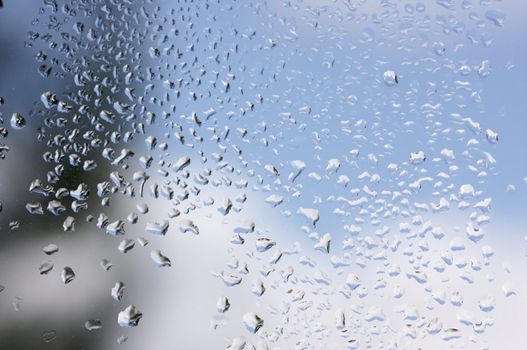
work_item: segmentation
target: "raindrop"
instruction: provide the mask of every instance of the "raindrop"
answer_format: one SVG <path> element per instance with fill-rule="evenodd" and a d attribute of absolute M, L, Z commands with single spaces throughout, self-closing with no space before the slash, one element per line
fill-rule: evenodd
<path fill-rule="evenodd" d="M 65 267 L 64 267 L 61 273 L 61 278 L 64 284 L 67 284 L 74 280 L 75 276 L 75 274 L 72 268 L 67 266 Z"/>
<path fill-rule="evenodd" d="M 101 321 L 96 319 L 97 320 L 89 320 L 85 322 L 85 328 L 89 331 L 97 330 L 102 329 L 102 323 Z"/>
<path fill-rule="evenodd" d="M 139 310 L 137 310 L 135 306 L 131 305 L 130 305 L 118 314 L 118 324 L 122 327 L 136 327 L 138 324 L 143 315 Z"/>
<path fill-rule="evenodd" d="M 250 312 L 247 313 L 243 315 L 243 322 L 248 331 L 252 333 L 257 333 L 259 329 L 263 326 L 264 322 L 259 316 L 254 313 Z"/>
<path fill-rule="evenodd" d="M 393 71 L 392 70 L 388 70 L 384 72 L 383 77 L 384 82 L 386 86 L 393 86 L 399 83 L 397 74 Z"/>
<path fill-rule="evenodd" d="M 171 262 L 169 258 L 163 255 L 160 251 L 161 250 L 152 250 L 150 254 L 151 257 L 155 264 L 156 264 L 160 267 L 169 267 L 171 266 Z"/>
<path fill-rule="evenodd" d="M 25 127 L 27 123 L 24 117 L 18 113 L 13 113 L 10 120 L 10 124 L 12 128 L 16 130 L 20 130 L 24 128 Z"/>

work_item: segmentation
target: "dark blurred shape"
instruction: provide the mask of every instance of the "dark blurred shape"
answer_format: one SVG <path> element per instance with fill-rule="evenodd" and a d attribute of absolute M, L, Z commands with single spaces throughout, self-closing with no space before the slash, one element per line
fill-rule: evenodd
<path fill-rule="evenodd" d="M 4 7 L 3 6 L 3 0 L 0 0 L 0 8 Z"/>

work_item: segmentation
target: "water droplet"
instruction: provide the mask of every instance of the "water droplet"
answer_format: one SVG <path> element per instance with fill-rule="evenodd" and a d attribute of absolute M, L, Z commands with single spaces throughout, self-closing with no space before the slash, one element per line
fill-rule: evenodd
<path fill-rule="evenodd" d="M 263 326 L 264 322 L 259 316 L 254 313 L 250 312 L 247 313 L 243 315 L 243 322 L 248 331 L 252 333 L 257 333 L 259 329 Z"/>
<path fill-rule="evenodd" d="M 124 310 L 118 313 L 118 324 L 122 327 L 136 327 L 138 324 L 143 315 L 135 306 L 131 305 Z"/>
<path fill-rule="evenodd" d="M 276 242 L 268 238 L 258 238 L 256 241 L 256 248 L 258 252 L 264 252 L 270 249 L 277 244 L 276 243 Z"/>
<path fill-rule="evenodd" d="M 102 259 L 100 263 L 100 265 L 103 269 L 103 270 L 107 271 L 113 266 L 111 261 L 107 259 Z"/>
<path fill-rule="evenodd" d="M 226 297 L 222 296 L 218 299 L 216 306 L 217 310 L 221 313 L 225 313 L 230 307 L 230 303 L 228 299 Z"/>
<path fill-rule="evenodd" d="M 10 120 L 10 124 L 12 128 L 16 130 L 20 130 L 24 128 L 25 127 L 27 123 L 24 117 L 18 113 L 13 113 Z"/>
<path fill-rule="evenodd" d="M 53 263 L 49 261 L 44 261 L 46 262 L 41 263 L 39 267 L 39 273 L 42 275 L 48 274 L 53 268 L 54 267 Z M 64 282 L 67 283 L 69 282 Z"/>
<path fill-rule="evenodd" d="M 163 255 L 160 251 L 161 250 L 152 250 L 150 254 L 151 257 L 155 264 L 156 264 L 160 267 L 169 267 L 171 266 L 171 262 L 169 258 Z"/>
<path fill-rule="evenodd" d="M 485 17 L 499 27 L 503 27 L 505 23 L 505 17 L 504 13 L 501 12 L 496 10 L 489 10 L 485 13 Z"/>
<path fill-rule="evenodd" d="M 125 287 L 123 282 L 116 282 L 114 286 L 111 290 L 111 294 L 113 299 L 118 301 L 121 300 L 124 294 Z"/>
<path fill-rule="evenodd" d="M 75 277 L 75 274 L 72 268 L 67 266 L 65 267 L 64 267 L 61 273 L 61 278 L 64 284 L 67 284 L 73 281 Z"/>
<path fill-rule="evenodd" d="M 100 320 L 96 319 L 92 320 L 89 320 L 85 322 L 85 328 L 89 331 L 97 330 L 102 329 L 102 323 Z"/>
<path fill-rule="evenodd" d="M 44 331 L 42 334 L 42 340 L 47 343 L 53 342 L 57 337 L 57 332 L 54 330 L 47 330 L 49 331 Z"/>
<path fill-rule="evenodd" d="M 121 241 L 118 246 L 118 250 L 123 253 L 126 253 L 132 249 L 135 245 L 135 241 L 131 239 L 125 239 Z"/>
<path fill-rule="evenodd" d="M 383 77 L 384 82 L 386 86 L 394 86 L 399 83 L 397 74 L 393 71 L 392 70 L 388 70 L 384 72 Z"/>

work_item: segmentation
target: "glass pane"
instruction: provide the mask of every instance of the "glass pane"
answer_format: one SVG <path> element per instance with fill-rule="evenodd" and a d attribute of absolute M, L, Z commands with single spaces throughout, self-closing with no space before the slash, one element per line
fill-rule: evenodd
<path fill-rule="evenodd" d="M 254 1 L 228 0 L 0 0 L 0 349 L 314 349 L 522 349 L 526 342 L 526 279 L 527 145 L 524 100 L 527 78 L 526 4 L 521 0 L 329 0 Z"/>

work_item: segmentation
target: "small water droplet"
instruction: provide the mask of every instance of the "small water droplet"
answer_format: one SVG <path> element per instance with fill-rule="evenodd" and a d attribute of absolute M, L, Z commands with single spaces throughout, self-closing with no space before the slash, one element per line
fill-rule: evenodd
<path fill-rule="evenodd" d="M 252 333 L 257 333 L 259 329 L 263 326 L 264 322 L 259 316 L 254 313 L 251 312 L 247 312 L 249 313 L 244 314 L 243 319 L 242 318 L 244 324 L 248 331 Z"/>
<path fill-rule="evenodd" d="M 89 320 L 85 322 L 85 328 L 89 331 L 97 330 L 102 329 L 103 326 L 101 321 L 97 319 L 93 319 L 95 320 Z"/>
<path fill-rule="evenodd" d="M 20 130 L 24 128 L 25 127 L 27 123 L 24 117 L 18 113 L 13 113 L 10 120 L 10 124 L 12 128 L 16 130 Z"/>
<path fill-rule="evenodd" d="M 384 82 L 386 86 L 394 86 L 398 84 L 399 83 L 397 74 L 392 70 L 388 70 L 384 72 L 383 77 Z"/>
<path fill-rule="evenodd" d="M 138 324 L 143 315 L 135 306 L 131 305 L 124 310 L 118 313 L 118 324 L 122 327 L 136 327 Z"/>
<path fill-rule="evenodd" d="M 67 266 L 62 270 L 61 274 L 61 278 L 64 284 L 67 284 L 74 280 L 75 276 L 75 274 L 72 268 Z"/>

